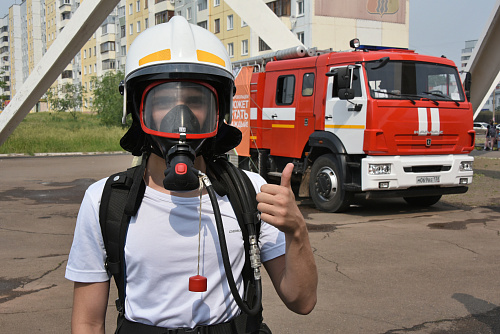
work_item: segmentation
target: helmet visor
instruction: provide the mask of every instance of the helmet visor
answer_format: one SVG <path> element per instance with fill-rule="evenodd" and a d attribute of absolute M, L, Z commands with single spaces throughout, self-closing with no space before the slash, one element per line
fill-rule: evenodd
<path fill-rule="evenodd" d="M 165 82 L 155 83 L 147 87 L 143 93 L 141 107 L 141 126 L 146 133 L 157 136 L 171 138 L 180 138 L 181 134 L 185 134 L 187 139 L 196 139 L 212 137 L 216 134 L 218 117 L 217 98 L 215 90 L 210 86 L 202 82 L 184 81 L 167 81 Z"/>

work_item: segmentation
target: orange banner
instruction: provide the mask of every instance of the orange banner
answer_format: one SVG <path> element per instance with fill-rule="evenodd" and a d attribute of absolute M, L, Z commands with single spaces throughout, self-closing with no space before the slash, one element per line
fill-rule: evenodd
<path fill-rule="evenodd" d="M 250 85 L 253 67 L 250 66 L 246 67 L 242 67 L 235 80 L 236 90 L 236 94 L 233 98 L 232 125 L 238 128 L 242 133 L 242 140 L 239 146 L 235 148 L 237 155 L 242 156 L 250 156 L 249 150 L 250 142 Z"/>

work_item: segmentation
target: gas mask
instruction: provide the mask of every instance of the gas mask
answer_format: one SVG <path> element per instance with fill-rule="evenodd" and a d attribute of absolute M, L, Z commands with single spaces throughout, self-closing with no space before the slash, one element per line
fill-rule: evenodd
<path fill-rule="evenodd" d="M 213 137 L 217 134 L 218 116 L 217 95 L 213 87 L 203 82 L 189 81 L 161 81 L 149 85 L 144 91 L 141 103 L 140 116 L 141 126 L 144 132 L 150 135 L 154 145 L 158 148 L 166 162 L 165 178 L 162 183 L 166 189 L 174 191 L 187 191 L 197 189 L 199 185 L 198 172 L 194 167 L 194 161 L 204 142 L 207 138 Z"/>

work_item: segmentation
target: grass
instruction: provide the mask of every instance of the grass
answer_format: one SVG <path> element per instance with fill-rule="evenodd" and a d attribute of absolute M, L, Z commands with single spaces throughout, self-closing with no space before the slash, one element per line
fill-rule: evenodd
<path fill-rule="evenodd" d="M 108 127 L 100 124 L 99 120 L 97 115 L 78 113 L 75 119 L 70 113 L 60 113 L 42 112 L 28 114 L 26 117 L 0 148 L 0 154 L 7 154 L 16 153 L 32 155 L 36 153 L 88 152 L 100 152 L 123 151 L 119 144 L 120 139 L 127 130 L 118 126 L 114 127 Z"/>

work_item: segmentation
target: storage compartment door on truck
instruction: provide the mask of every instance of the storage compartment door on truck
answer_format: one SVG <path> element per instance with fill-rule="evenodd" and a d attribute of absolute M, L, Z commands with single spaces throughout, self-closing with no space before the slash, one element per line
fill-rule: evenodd
<path fill-rule="evenodd" d="M 347 100 L 340 99 L 338 95 L 339 89 L 339 80 L 338 76 L 328 76 L 327 83 L 325 110 L 325 130 L 333 133 L 340 139 L 348 154 L 364 154 L 363 149 L 364 131 L 366 127 L 367 101 L 367 95 L 364 82 L 365 80 L 363 72 L 359 66 L 354 65 L 339 67 L 331 67 L 330 72 L 334 71 L 338 68 L 348 74 L 351 81 L 350 85 L 354 92 L 354 98 Z"/>
<path fill-rule="evenodd" d="M 297 155 L 298 148 L 296 146 L 296 115 L 297 99 L 300 93 L 301 80 L 298 80 L 298 71 L 279 71 L 277 72 L 268 73 L 268 78 L 267 83 L 275 83 L 274 92 L 271 87 L 265 87 L 270 91 L 266 91 L 266 95 L 262 115 L 264 127 L 271 128 L 271 138 L 270 155 L 293 157 Z"/>

